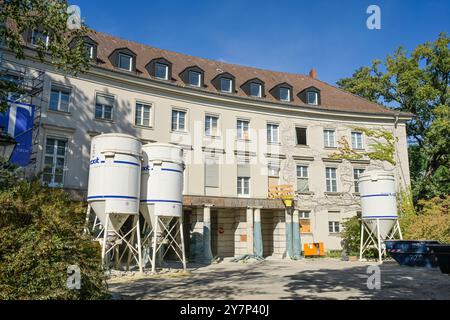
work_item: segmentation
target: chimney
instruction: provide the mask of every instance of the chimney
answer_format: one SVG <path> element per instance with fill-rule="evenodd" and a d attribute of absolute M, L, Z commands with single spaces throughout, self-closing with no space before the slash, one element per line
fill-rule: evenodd
<path fill-rule="evenodd" d="M 317 77 L 317 70 L 314 68 L 312 68 L 309 73 L 309 76 L 314 79 L 318 78 Z"/>

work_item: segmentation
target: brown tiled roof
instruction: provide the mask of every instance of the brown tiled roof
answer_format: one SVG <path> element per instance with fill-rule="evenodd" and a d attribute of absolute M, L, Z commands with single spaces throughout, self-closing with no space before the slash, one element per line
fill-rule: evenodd
<path fill-rule="evenodd" d="M 177 86 L 186 86 L 179 75 L 184 69 L 190 66 L 197 66 L 204 70 L 204 82 L 206 86 L 205 91 L 217 93 L 216 89 L 210 81 L 220 73 L 227 72 L 235 76 L 235 87 L 237 92 L 233 95 L 248 97 L 241 87 L 247 81 L 256 77 L 265 82 L 265 95 L 264 100 L 281 103 L 268 91 L 277 85 L 285 82 L 293 86 L 293 104 L 304 106 L 305 105 L 296 94 L 312 86 L 321 90 L 321 104 L 313 108 L 332 110 L 351 112 L 385 114 L 393 114 L 397 112 L 342 90 L 319 80 L 306 75 L 272 71 L 200 58 L 156 48 L 112 36 L 101 32 L 91 31 L 88 36 L 98 43 L 97 56 L 100 62 L 98 66 L 113 70 L 116 70 L 108 58 L 113 51 L 120 48 L 128 48 L 136 54 L 136 67 L 138 76 L 149 78 L 150 76 L 145 66 L 153 59 L 162 57 L 172 62 L 172 78 Z M 261 98 L 254 98 L 260 100 Z"/>

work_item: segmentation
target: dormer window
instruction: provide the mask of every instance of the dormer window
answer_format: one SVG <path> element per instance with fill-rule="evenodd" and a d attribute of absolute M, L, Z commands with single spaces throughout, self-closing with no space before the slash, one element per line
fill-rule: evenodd
<path fill-rule="evenodd" d="M 49 40 L 49 36 L 42 32 L 37 30 L 32 30 L 31 37 L 31 44 L 36 46 L 40 44 L 41 43 L 43 43 L 45 47 L 48 47 L 50 39 Z"/>
<path fill-rule="evenodd" d="M 155 77 L 159 79 L 168 80 L 169 66 L 165 64 L 156 62 L 158 63 L 155 63 Z"/>
<path fill-rule="evenodd" d="M 132 71 L 132 57 L 126 54 L 120 53 L 119 52 L 118 59 L 118 68 L 128 71 Z"/>
<path fill-rule="evenodd" d="M 261 97 L 262 95 L 262 86 L 261 84 L 252 82 L 251 84 L 250 82 L 250 96 L 257 97 Z"/>
<path fill-rule="evenodd" d="M 314 91 L 308 91 L 307 94 L 307 103 L 313 105 L 318 105 L 318 92 Z"/>
<path fill-rule="evenodd" d="M 85 43 L 86 54 L 89 59 L 93 59 L 94 57 L 94 45 L 90 43 Z"/>
<path fill-rule="evenodd" d="M 290 102 L 291 101 L 290 94 L 291 96 L 290 89 L 288 88 L 284 87 L 280 87 L 279 92 L 280 101 L 286 102 Z"/>
<path fill-rule="evenodd" d="M 222 92 L 232 93 L 232 80 L 228 78 L 221 78 L 220 81 L 220 87 Z"/>
<path fill-rule="evenodd" d="M 200 87 L 201 85 L 201 73 L 194 71 L 189 71 L 189 85 L 197 87 Z"/>

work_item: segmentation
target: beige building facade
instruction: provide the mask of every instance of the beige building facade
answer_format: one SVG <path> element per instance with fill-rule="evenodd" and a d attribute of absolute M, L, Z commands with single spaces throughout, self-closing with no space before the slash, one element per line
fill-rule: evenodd
<path fill-rule="evenodd" d="M 207 256 L 234 257 L 253 252 L 254 225 L 260 221 L 264 257 L 285 258 L 288 242 L 286 228 L 293 222 L 301 224 L 298 231 L 302 243 L 323 242 L 326 250 L 341 250 L 342 222 L 360 210 L 356 178 L 364 170 L 384 168 L 395 173 L 398 191 L 410 186 L 405 123 L 411 116 L 382 108 L 317 80 L 314 71 L 310 76 L 279 73 L 227 64 L 172 53 L 114 38 L 113 49 L 107 35 L 93 33 L 86 42 L 95 44 L 95 61 L 88 72 L 74 76 L 68 75 L 34 59 L 31 48 L 22 68 L 45 71 L 42 93 L 35 171 L 48 186 L 65 188 L 85 198 L 90 164 L 90 142 L 93 136 L 103 133 L 126 133 L 138 137 L 144 142 L 165 142 L 183 146 L 186 164 L 184 175 L 184 223 L 190 239 L 188 249 L 192 260 Z M 345 137 L 356 152 L 371 151 L 372 140 L 363 133 L 355 131 L 356 127 L 387 130 L 395 136 L 395 165 L 364 158 L 352 161 L 331 159 L 331 154 L 338 150 L 340 138 Z M 286 210 L 281 200 L 268 198 L 269 185 L 292 185 L 296 191 L 294 211 Z M 14 57 L 4 50 L 2 64 L 17 69 Z M 155 72 L 156 63 L 163 65 L 156 75 L 173 74 L 166 79 L 145 74 Z M 222 90 L 216 90 L 214 82 L 220 74 L 227 74 L 219 86 Z M 211 233 L 211 240 L 205 244 L 204 235 L 205 225 Z M 248 90 L 245 83 L 256 78 Z M 216 73 L 208 75 L 208 69 L 215 69 Z M 291 83 L 298 77 L 300 85 Z M 280 88 L 268 82 L 283 84 Z M 189 68 L 187 78 L 182 75 Z M 118 59 L 112 54 L 118 50 Z"/>

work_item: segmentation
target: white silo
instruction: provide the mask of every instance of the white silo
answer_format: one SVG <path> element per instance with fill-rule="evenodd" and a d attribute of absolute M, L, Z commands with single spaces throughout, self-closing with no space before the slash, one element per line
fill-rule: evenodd
<path fill-rule="evenodd" d="M 142 144 L 138 139 L 132 136 L 123 134 L 103 134 L 92 138 L 91 147 L 88 192 L 87 200 L 90 206 L 100 221 L 103 227 L 102 257 L 103 261 L 106 255 L 122 242 L 126 244 L 130 253 L 134 257 L 142 272 L 139 220 L 139 205 L 141 170 L 142 154 Z M 133 223 L 130 229 L 125 234 L 120 231 L 129 216 L 133 216 Z M 135 237 L 138 243 L 136 248 L 133 242 Z M 124 239 L 128 235 L 131 239 Z"/>
<path fill-rule="evenodd" d="M 384 251 L 383 241 L 387 239 L 392 239 L 398 231 L 401 239 L 401 232 L 398 221 L 397 202 L 394 173 L 378 170 L 373 170 L 362 173 L 358 180 L 361 202 L 362 216 L 361 235 L 360 260 L 364 252 L 370 245 L 374 245 L 377 249 L 379 253 L 380 262 Z M 368 233 L 368 238 L 364 242 L 364 231 Z"/>
<path fill-rule="evenodd" d="M 152 252 L 153 256 L 152 261 L 152 271 L 155 272 L 155 260 L 157 251 L 161 248 L 161 243 L 167 240 L 169 247 L 172 247 L 175 252 L 183 263 L 183 267 L 186 268 L 185 255 L 184 251 L 183 220 L 183 209 L 182 205 L 183 197 L 183 173 L 184 169 L 183 152 L 182 148 L 174 145 L 161 143 L 151 143 L 143 146 L 143 161 L 141 187 L 140 210 L 147 223 L 151 228 L 151 236 L 153 237 Z M 176 242 L 176 235 L 180 234 L 181 243 Z M 170 224 L 172 220 L 176 223 Z M 176 228 L 178 224 L 179 229 Z"/>

